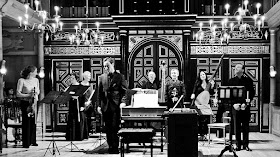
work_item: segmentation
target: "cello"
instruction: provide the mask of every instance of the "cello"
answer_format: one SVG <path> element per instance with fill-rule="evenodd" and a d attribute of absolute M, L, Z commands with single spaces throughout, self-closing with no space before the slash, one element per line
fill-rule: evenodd
<path fill-rule="evenodd" d="M 207 84 L 205 89 L 194 99 L 194 102 L 196 106 L 203 105 L 208 105 L 210 99 L 210 95 L 209 90 L 211 86 L 211 83 L 210 83 L 214 78 L 216 75 L 221 64 L 222 60 L 224 56 L 224 54 L 223 54 L 220 59 L 218 64 L 215 70 L 215 71 L 210 78 L 208 84 Z"/>

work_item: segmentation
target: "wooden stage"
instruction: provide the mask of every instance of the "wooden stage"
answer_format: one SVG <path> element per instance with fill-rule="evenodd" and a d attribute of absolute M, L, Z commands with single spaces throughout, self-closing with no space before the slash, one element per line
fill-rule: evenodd
<path fill-rule="evenodd" d="M 87 156 L 104 157 L 119 157 L 121 154 L 95 154 L 98 153 L 106 153 L 106 143 L 104 139 L 98 141 L 99 134 L 95 134 L 91 136 L 88 140 L 80 141 L 76 141 L 72 142 L 80 149 L 84 149 L 80 152 L 77 152 L 77 149 L 73 146 L 72 148 L 73 152 L 71 152 L 70 141 L 65 141 L 65 138 L 63 137 L 63 133 L 55 133 L 54 143 L 56 144 L 59 151 L 59 154 L 55 147 L 55 155 L 53 152 L 52 138 L 50 133 L 47 133 L 44 137 L 40 136 L 37 137 L 37 143 L 40 145 L 36 147 L 32 146 L 31 145 L 29 149 L 21 148 L 21 146 L 15 146 L 13 142 L 9 142 L 7 148 L 3 148 L 3 152 L 0 156 L 11 157 L 19 157 L 23 156 L 34 157 L 44 156 L 73 157 L 83 157 Z M 280 137 L 271 134 L 265 133 L 258 133 L 254 132 L 250 134 L 250 143 L 249 145 L 252 150 L 250 153 L 244 150 L 238 151 L 237 154 L 240 157 L 275 157 L 280 156 Z M 223 142 L 215 139 L 216 138 L 215 134 L 211 134 L 211 139 L 215 140 L 209 146 L 208 141 L 198 141 L 198 151 L 199 156 L 212 157 L 217 157 L 220 152 L 224 147 Z M 128 157 L 150 156 L 150 148 L 130 148 L 131 152 L 129 153 L 125 153 L 125 156 Z M 161 152 L 159 148 L 154 148 L 153 153 L 155 157 L 167 157 L 167 144 L 165 143 L 163 152 Z M 225 152 L 223 156 L 228 157 L 233 156 L 233 153 L 229 152 Z M 155 145 L 160 143 L 158 139 L 155 139 Z M 47 149 L 50 144 L 50 149 Z"/>

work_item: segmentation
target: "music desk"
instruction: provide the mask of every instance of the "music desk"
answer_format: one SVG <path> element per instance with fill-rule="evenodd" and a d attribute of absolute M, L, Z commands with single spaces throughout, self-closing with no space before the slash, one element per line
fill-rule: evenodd
<path fill-rule="evenodd" d="M 153 156 L 153 137 L 155 136 L 155 132 L 154 129 L 150 128 L 123 128 L 119 130 L 118 135 L 120 136 L 121 148 L 121 157 L 124 157 L 124 143 L 126 143 L 128 148 L 128 144 L 131 143 L 150 143 L 151 145 L 151 157 Z"/>

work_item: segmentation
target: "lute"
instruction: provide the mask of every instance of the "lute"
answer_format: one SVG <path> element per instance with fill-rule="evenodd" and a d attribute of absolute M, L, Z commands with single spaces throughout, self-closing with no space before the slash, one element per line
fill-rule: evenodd
<path fill-rule="evenodd" d="M 210 95 L 209 91 L 211 87 L 211 83 L 209 83 L 213 80 L 217 73 L 221 65 L 222 60 L 224 56 L 224 54 L 223 54 L 220 59 L 218 64 L 215 70 L 215 71 L 210 78 L 208 84 L 207 84 L 205 89 L 196 97 L 195 101 L 195 105 L 206 105 L 208 104 L 210 99 Z"/>

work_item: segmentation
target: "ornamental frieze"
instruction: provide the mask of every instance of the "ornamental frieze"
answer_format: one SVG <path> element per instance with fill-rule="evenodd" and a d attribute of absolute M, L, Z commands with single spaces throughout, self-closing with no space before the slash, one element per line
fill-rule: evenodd
<path fill-rule="evenodd" d="M 120 47 L 113 47 L 109 46 L 105 47 L 76 47 L 72 46 L 68 47 L 58 46 L 54 46 L 50 47 L 45 47 L 44 50 L 44 54 L 47 55 L 120 55 Z"/>
<path fill-rule="evenodd" d="M 223 53 L 234 54 L 269 54 L 269 46 L 191 46 L 191 54 L 219 54 Z"/>

